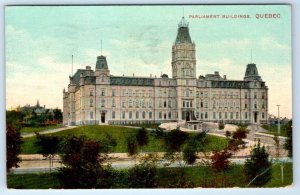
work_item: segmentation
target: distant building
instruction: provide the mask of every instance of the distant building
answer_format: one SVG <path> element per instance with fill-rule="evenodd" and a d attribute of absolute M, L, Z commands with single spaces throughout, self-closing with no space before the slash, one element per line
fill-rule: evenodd
<path fill-rule="evenodd" d="M 177 36 L 172 47 L 172 78 L 169 78 L 167 74 L 162 74 L 160 78 L 153 77 L 119 76 L 111 76 L 106 57 L 98 55 L 94 72 L 89 65 L 84 69 L 79 69 L 74 75 L 70 76 L 70 83 L 67 91 L 63 90 L 63 124 L 68 125 L 99 124 L 124 124 L 147 123 L 161 123 L 169 121 L 208 121 L 217 122 L 222 121 L 226 123 L 267 123 L 268 119 L 268 88 L 258 73 L 256 64 L 252 63 L 247 65 L 245 75 L 243 80 L 233 80 L 227 79 L 225 75 L 222 78 L 217 71 L 212 74 L 196 77 L 196 45 L 192 40 L 190 36 L 188 23 L 183 17 L 178 25 Z"/>
<path fill-rule="evenodd" d="M 37 104 L 33 106 L 31 106 L 28 104 L 22 107 L 20 107 L 20 110 L 24 112 L 28 112 L 32 113 L 33 112 L 37 114 L 38 115 L 40 115 L 46 113 L 47 111 L 48 110 L 49 113 L 53 113 L 53 109 L 48 109 L 47 110 L 44 104 L 44 106 L 40 106 L 39 101 L 40 100 L 37 100 Z"/>

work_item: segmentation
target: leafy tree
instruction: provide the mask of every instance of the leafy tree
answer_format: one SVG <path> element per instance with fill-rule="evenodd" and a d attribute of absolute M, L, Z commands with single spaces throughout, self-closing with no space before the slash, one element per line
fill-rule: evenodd
<path fill-rule="evenodd" d="M 165 137 L 164 135 L 165 146 L 166 145 L 168 151 L 171 152 L 176 152 L 180 151 L 181 147 L 188 138 L 188 134 L 185 132 L 181 131 L 178 129 L 174 130 L 173 130 L 167 133 Z"/>
<path fill-rule="evenodd" d="M 292 127 L 292 120 L 290 120 L 287 125 L 286 131 L 287 137 L 286 141 L 284 145 L 284 147 L 288 152 L 288 156 L 291 157 L 292 157 L 293 149 L 293 142 L 292 138 L 293 140 Z"/>
<path fill-rule="evenodd" d="M 143 127 L 139 129 L 136 135 L 137 142 L 139 146 L 139 147 L 143 147 L 143 146 L 147 145 L 149 140 L 147 130 Z"/>
<path fill-rule="evenodd" d="M 225 127 L 224 123 L 223 122 L 219 122 L 218 125 L 219 130 L 223 130 Z"/>
<path fill-rule="evenodd" d="M 164 130 L 162 128 L 158 127 L 153 131 L 151 131 L 151 135 L 156 138 L 163 138 L 165 134 Z"/>
<path fill-rule="evenodd" d="M 36 133 L 36 135 L 37 139 L 35 144 L 38 146 L 38 153 L 42 154 L 45 157 L 49 159 L 49 163 L 50 171 L 53 166 L 53 160 L 56 153 L 58 152 L 59 148 L 60 141 L 61 141 L 59 137 L 53 136 L 39 135 L 41 134 Z"/>
<path fill-rule="evenodd" d="M 212 169 L 216 171 L 217 172 L 224 171 L 228 169 L 230 164 L 230 163 L 229 159 L 232 155 L 233 154 L 226 149 L 225 150 L 219 151 L 214 151 L 212 156 L 211 157 L 211 161 L 212 159 L 211 165 Z"/>
<path fill-rule="evenodd" d="M 8 172 L 12 167 L 19 167 L 18 164 L 21 160 L 18 156 L 21 151 L 21 146 L 22 142 L 20 132 L 21 127 L 19 124 L 7 123 L 6 126 L 6 154 L 7 162 L 6 167 Z"/>
<path fill-rule="evenodd" d="M 84 137 L 77 137 L 73 136 L 66 139 L 64 143 L 64 149 L 62 153 L 62 163 L 66 166 L 59 169 L 58 177 L 60 180 L 64 188 L 108 188 L 112 186 L 113 182 L 113 177 L 114 173 L 112 169 L 108 166 L 103 166 L 103 163 L 108 159 L 107 146 L 103 143 L 96 141 L 92 140 L 88 140 Z"/>
<path fill-rule="evenodd" d="M 249 186 L 252 184 L 256 186 L 261 186 L 265 184 L 271 179 L 272 173 L 272 163 L 268 160 L 269 155 L 266 151 L 264 146 L 260 147 L 260 142 L 252 149 L 250 159 L 247 159 L 244 166 L 244 169 L 246 176 L 247 181 L 249 182 L 248 185 Z"/>
<path fill-rule="evenodd" d="M 129 156 L 133 156 L 133 155 L 137 154 L 138 150 L 138 145 L 137 141 L 135 137 L 127 137 L 127 141 L 126 139 L 127 145 L 127 151 Z"/>
<path fill-rule="evenodd" d="M 183 153 L 183 157 L 184 161 L 188 163 L 189 164 L 194 164 L 197 158 L 196 152 L 196 148 L 192 146 L 194 145 L 190 144 L 189 144 L 184 148 Z"/>
<path fill-rule="evenodd" d="M 59 122 L 62 122 L 62 113 L 61 109 L 56 108 L 56 109 L 53 110 L 53 116 L 54 114 L 53 118 Z"/>
<path fill-rule="evenodd" d="M 141 163 L 143 164 L 136 165 L 132 168 L 128 170 L 128 177 L 129 187 L 134 188 L 152 188 L 157 186 L 157 168 L 154 164 L 150 163 Z"/>

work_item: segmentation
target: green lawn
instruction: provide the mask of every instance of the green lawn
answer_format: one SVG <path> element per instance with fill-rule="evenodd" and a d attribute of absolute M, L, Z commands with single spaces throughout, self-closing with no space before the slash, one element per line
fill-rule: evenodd
<path fill-rule="evenodd" d="M 60 124 L 56 125 L 53 125 L 41 127 L 24 127 L 19 131 L 22 133 L 29 133 L 38 132 L 50 129 L 54 129 L 59 128 L 64 126 Z"/>
<path fill-rule="evenodd" d="M 184 187 L 197 187 L 212 188 L 235 187 L 245 187 L 247 183 L 244 178 L 243 165 L 232 165 L 230 169 L 224 173 L 215 173 L 211 171 L 209 167 L 200 166 L 186 167 L 184 170 L 187 183 Z M 10 174 L 7 176 L 8 188 L 34 189 L 60 188 L 59 181 L 57 178 L 56 173 L 40 173 L 38 174 Z M 265 185 L 262 187 L 280 187 L 290 185 L 292 184 L 292 163 L 284 163 L 284 183 L 281 182 L 280 165 L 274 163 L 272 170 L 272 179 Z M 158 188 L 171 188 L 180 187 L 179 181 L 178 168 L 159 168 L 158 171 L 158 179 L 157 177 Z M 128 188 L 128 182 L 126 177 L 127 171 L 126 169 L 122 170 L 115 170 L 119 173 L 115 180 L 113 188 Z"/>
<path fill-rule="evenodd" d="M 127 126 L 134 126 L 148 128 L 154 129 L 158 128 L 160 124 L 131 124 Z"/>
<path fill-rule="evenodd" d="M 266 133 L 274 135 L 279 134 L 277 133 L 278 131 L 278 126 L 277 124 L 274 124 L 270 125 L 262 125 L 262 129 L 263 128 L 267 130 L 268 131 L 264 133 Z M 287 137 L 287 124 L 282 124 L 280 127 L 280 132 L 279 136 L 283 136 Z"/>
<path fill-rule="evenodd" d="M 104 138 L 108 132 L 117 142 L 117 146 L 115 147 L 113 152 L 127 152 L 126 138 L 129 136 L 133 136 L 137 131 L 137 129 L 123 127 L 117 126 L 104 126 L 94 125 L 92 126 L 83 126 L 72 129 L 51 134 L 47 135 L 53 135 L 63 137 L 74 135 L 77 136 L 84 135 L 91 139 L 96 140 L 100 140 Z M 163 146 L 163 140 L 156 138 L 149 133 L 149 142 L 147 146 L 143 147 L 143 152 L 158 152 L 165 151 L 165 148 Z M 208 135 L 207 136 L 208 142 L 207 147 L 207 151 L 214 150 L 219 150 L 223 148 L 227 145 L 227 140 L 224 138 Z M 23 141 L 21 153 L 26 154 L 33 154 L 37 153 L 37 148 L 35 145 L 36 137 L 32 137 L 30 138 L 24 138 Z M 190 137 L 196 134 L 194 133 L 190 133 Z"/>

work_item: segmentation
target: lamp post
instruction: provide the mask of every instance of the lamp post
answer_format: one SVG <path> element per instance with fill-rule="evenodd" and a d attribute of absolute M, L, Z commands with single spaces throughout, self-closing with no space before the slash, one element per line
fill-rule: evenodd
<path fill-rule="evenodd" d="M 277 105 L 278 109 L 278 136 L 280 133 L 280 117 L 279 119 L 280 115 L 279 110 L 280 105 Z"/>

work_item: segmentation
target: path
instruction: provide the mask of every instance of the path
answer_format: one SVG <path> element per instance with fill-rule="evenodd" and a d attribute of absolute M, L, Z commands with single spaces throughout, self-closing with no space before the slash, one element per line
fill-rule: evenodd
<path fill-rule="evenodd" d="M 49 129 L 42 131 L 39 132 L 39 134 L 49 134 L 58 132 L 67 130 L 72 129 L 78 127 L 76 126 L 68 126 L 66 127 L 57 128 L 53 129 Z M 34 133 L 23 133 L 21 134 L 22 138 L 24 138 L 33 137 L 37 135 Z"/>

